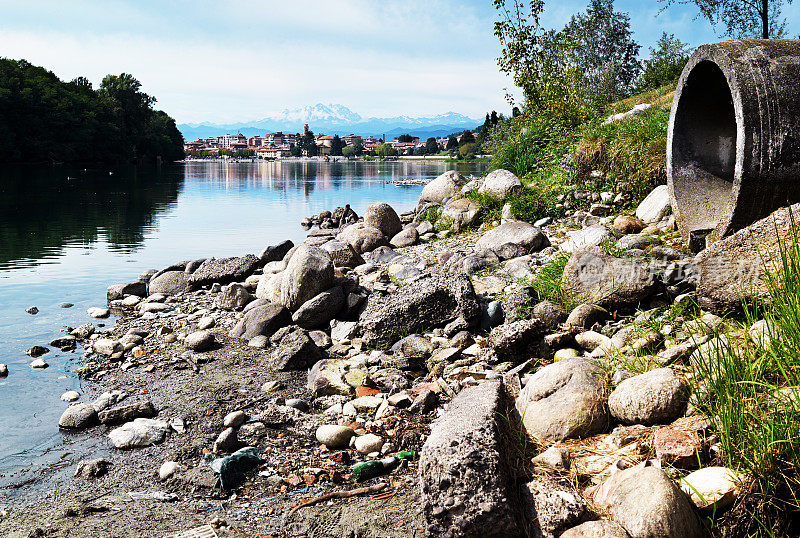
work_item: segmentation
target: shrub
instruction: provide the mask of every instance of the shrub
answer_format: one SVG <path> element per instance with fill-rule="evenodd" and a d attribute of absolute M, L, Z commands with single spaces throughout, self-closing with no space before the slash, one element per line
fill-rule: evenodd
<path fill-rule="evenodd" d="M 518 120 L 519 131 L 502 145 L 494 154 L 492 164 L 493 169 L 505 169 L 511 171 L 521 178 L 525 176 L 538 173 L 550 163 L 558 148 L 564 143 L 567 130 L 563 124 L 551 118 L 543 116 L 535 116 Z"/>
<path fill-rule="evenodd" d="M 545 185 L 537 184 L 532 184 L 527 186 L 518 194 L 511 197 L 509 201 L 513 215 L 516 219 L 531 223 L 533 223 L 542 218 L 547 217 L 553 218 L 557 217 L 555 193 Z"/>

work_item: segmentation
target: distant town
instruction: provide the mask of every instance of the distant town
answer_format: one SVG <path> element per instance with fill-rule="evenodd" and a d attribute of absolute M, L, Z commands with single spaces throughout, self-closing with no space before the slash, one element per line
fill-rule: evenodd
<path fill-rule="evenodd" d="M 422 142 L 419 137 L 407 134 L 396 137 L 390 142 L 385 142 L 385 137 L 377 138 L 373 136 L 363 137 L 353 134 L 340 137 L 336 135 L 315 134 L 309 129 L 309 125 L 305 123 L 303 133 L 294 134 L 281 132 L 268 133 L 263 136 L 247 137 L 240 133 L 206 138 L 184 143 L 184 151 L 187 156 L 196 158 L 231 157 L 253 157 L 267 159 L 277 159 L 291 157 L 340 156 L 348 157 L 368 155 L 382 157 L 408 155 L 433 155 L 448 151 L 458 151 L 465 145 L 477 146 L 475 136 L 470 130 L 443 138 L 429 138 Z"/>

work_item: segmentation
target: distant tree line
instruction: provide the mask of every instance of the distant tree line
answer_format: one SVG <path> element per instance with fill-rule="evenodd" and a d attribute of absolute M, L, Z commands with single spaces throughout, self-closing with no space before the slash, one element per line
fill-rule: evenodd
<path fill-rule="evenodd" d="M 165 162 L 183 158 L 183 138 L 171 117 L 164 112 L 153 109 L 156 99 L 140 91 L 141 83 L 129 74 L 107 75 L 102 81 L 99 89 L 95 90 L 87 79 L 80 77 L 68 82 L 61 81 L 54 73 L 25 61 L 0 58 L 0 162 L 133 162 L 141 159 L 150 160 L 160 156 Z"/>

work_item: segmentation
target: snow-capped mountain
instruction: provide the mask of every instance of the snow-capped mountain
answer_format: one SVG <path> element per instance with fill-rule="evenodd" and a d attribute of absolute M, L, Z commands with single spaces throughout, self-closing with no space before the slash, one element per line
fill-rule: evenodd
<path fill-rule="evenodd" d="M 246 136 L 263 135 L 268 132 L 281 131 L 293 133 L 302 132 L 304 124 L 309 124 L 310 129 L 316 133 L 345 135 L 351 133 L 363 136 L 380 136 L 385 135 L 389 138 L 405 133 L 420 137 L 443 136 L 460 130 L 473 129 L 482 124 L 483 120 L 452 112 L 430 116 L 413 117 L 409 116 L 400 116 L 384 118 L 364 118 L 343 104 L 318 104 L 297 109 L 286 109 L 279 113 L 256 121 L 227 124 L 215 124 L 208 122 L 177 125 L 186 140 L 192 140 L 230 133 L 240 132 Z"/>

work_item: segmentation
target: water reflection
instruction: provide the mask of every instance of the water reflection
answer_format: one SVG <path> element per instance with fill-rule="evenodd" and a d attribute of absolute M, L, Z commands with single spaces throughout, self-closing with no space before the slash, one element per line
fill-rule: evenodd
<path fill-rule="evenodd" d="M 113 249 L 129 251 L 141 245 L 146 231 L 153 226 L 155 215 L 174 205 L 180 193 L 184 179 L 183 172 L 179 167 L 164 167 L 157 169 L 144 170 L 131 167 L 112 171 L 79 169 L 67 167 L 20 167 L 5 167 L 0 173 L 0 269 L 35 264 L 36 260 L 55 256 L 67 245 L 88 245 L 96 242 L 101 234 Z"/>

